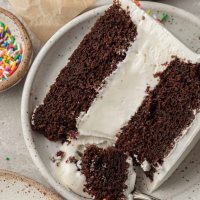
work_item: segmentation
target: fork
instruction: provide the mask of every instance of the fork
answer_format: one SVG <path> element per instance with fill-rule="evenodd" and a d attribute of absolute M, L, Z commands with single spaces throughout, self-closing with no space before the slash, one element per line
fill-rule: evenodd
<path fill-rule="evenodd" d="M 133 199 L 136 200 L 162 200 L 149 195 L 136 191 L 133 193 Z"/>

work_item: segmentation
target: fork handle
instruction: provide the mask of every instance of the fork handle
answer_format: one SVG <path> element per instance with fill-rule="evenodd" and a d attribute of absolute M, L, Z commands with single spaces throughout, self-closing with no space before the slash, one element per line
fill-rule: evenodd
<path fill-rule="evenodd" d="M 159 199 L 154 197 L 146 194 L 141 193 L 137 191 L 136 190 L 133 194 L 133 199 L 136 200 L 161 200 Z"/>

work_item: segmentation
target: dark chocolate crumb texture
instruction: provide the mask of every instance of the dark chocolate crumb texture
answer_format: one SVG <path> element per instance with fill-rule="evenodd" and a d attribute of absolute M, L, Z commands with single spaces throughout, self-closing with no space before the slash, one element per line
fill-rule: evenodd
<path fill-rule="evenodd" d="M 86 112 L 97 95 L 99 90 L 104 83 L 104 79 L 117 69 L 117 64 L 125 58 L 130 42 L 134 41 L 137 34 L 136 28 L 127 12 L 120 7 L 119 3 L 115 2 L 115 4 L 108 9 L 103 16 L 99 18 L 89 33 L 85 37 L 69 59 L 69 63 L 67 65 L 60 73 L 55 82 L 51 87 L 43 102 L 35 111 L 32 119 L 33 125 L 33 129 L 42 133 L 50 140 L 66 140 L 69 131 L 77 131 L 76 124 L 76 120 L 81 112 Z"/>
<path fill-rule="evenodd" d="M 123 192 L 126 188 L 125 182 L 127 178 L 127 172 L 128 166 L 125 160 L 130 155 L 136 163 L 141 165 L 146 160 L 150 166 L 150 171 L 145 173 L 152 179 L 157 166 L 162 164 L 164 160 L 173 148 L 175 143 L 182 135 L 183 131 L 188 129 L 195 117 L 196 112 L 199 112 L 200 104 L 200 63 L 194 64 L 176 57 L 173 57 L 170 62 L 165 64 L 166 69 L 162 72 L 155 75 L 159 80 L 157 85 L 152 89 L 147 85 L 146 91 L 147 95 L 142 100 L 140 105 L 136 112 L 127 123 L 119 132 L 115 146 L 106 149 L 102 149 L 93 145 L 86 149 L 82 158 L 82 167 L 81 172 L 85 175 L 86 179 L 85 191 L 97 200 L 102 199 L 110 200 L 123 199 Z M 130 44 L 134 41 L 137 34 L 137 30 L 130 17 L 128 12 L 124 10 L 120 7 L 119 3 L 115 2 L 97 21 L 91 30 L 85 37 L 69 59 L 67 66 L 62 70 L 46 96 L 42 105 L 37 108 L 33 114 L 32 121 L 32 125 L 33 129 L 43 134 L 50 140 L 56 141 L 58 140 L 71 142 L 69 140 L 78 139 L 79 134 L 76 125 L 76 121 L 82 112 L 86 113 L 97 96 L 101 88 L 106 84 L 105 79 L 111 75 L 117 68 L 117 65 L 125 59 Z M 71 157 L 68 162 L 78 162 L 75 158 Z"/>
<path fill-rule="evenodd" d="M 175 57 L 168 65 L 165 71 L 159 74 L 154 74 L 160 78 L 160 80 L 157 86 L 152 90 L 147 90 L 148 94 L 136 113 L 129 122 L 127 126 L 123 127 L 116 143 L 116 147 L 125 152 L 129 152 L 133 159 L 137 156 L 137 162 L 141 163 L 146 159 L 151 165 L 151 172 L 148 174 L 151 178 L 157 164 L 162 164 L 163 160 L 168 154 L 174 146 L 175 142 L 181 135 L 183 130 L 189 127 L 195 116 L 195 111 L 199 112 L 200 104 L 200 64 L 192 64 L 192 63 L 183 61 Z"/>
<path fill-rule="evenodd" d="M 125 199 L 123 192 L 127 189 L 127 185 L 125 183 L 128 177 L 128 169 L 129 165 L 126 161 L 128 157 L 121 151 L 113 147 L 110 147 L 106 149 L 101 149 L 96 146 L 92 145 L 86 149 L 82 158 L 82 167 L 81 172 L 85 175 L 86 179 L 85 191 L 89 194 L 96 200 L 116 200 Z"/>

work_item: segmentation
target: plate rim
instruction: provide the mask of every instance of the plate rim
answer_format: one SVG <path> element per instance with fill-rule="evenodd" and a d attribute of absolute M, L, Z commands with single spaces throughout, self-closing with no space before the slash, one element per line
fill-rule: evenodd
<path fill-rule="evenodd" d="M 28 184 L 32 187 L 39 191 L 41 193 L 45 194 L 48 199 L 51 200 L 62 200 L 60 196 L 54 192 L 49 188 L 45 186 L 37 181 L 26 176 L 20 174 L 16 172 L 5 170 L 0 170 L 0 180 L 3 177 L 4 180 L 15 180 L 19 182 Z"/>
<path fill-rule="evenodd" d="M 21 122 L 22 126 L 23 134 L 27 148 L 35 164 L 39 170 L 42 175 L 55 190 L 62 196 L 67 199 L 72 199 L 76 200 L 81 199 L 87 199 L 79 196 L 72 191 L 66 189 L 65 187 L 58 183 L 48 171 L 41 159 L 39 154 L 35 146 L 33 139 L 31 135 L 31 131 L 29 111 L 29 103 L 31 87 L 37 71 L 40 66 L 43 59 L 51 48 L 56 42 L 56 41 L 72 28 L 78 25 L 80 21 L 84 21 L 84 20 L 89 18 L 95 14 L 93 13 L 100 13 L 104 11 L 110 4 L 98 7 L 86 12 L 73 19 L 73 20 L 66 24 L 55 33 L 47 42 L 42 48 L 36 57 L 30 69 L 25 82 L 22 95 L 21 108 Z M 165 10 L 166 12 L 175 13 L 180 16 L 187 16 L 188 19 L 192 21 L 200 27 L 200 21 L 198 17 L 189 12 L 177 7 L 166 4 L 154 2 L 150 2 L 142 1 L 142 7 L 150 9 Z"/>

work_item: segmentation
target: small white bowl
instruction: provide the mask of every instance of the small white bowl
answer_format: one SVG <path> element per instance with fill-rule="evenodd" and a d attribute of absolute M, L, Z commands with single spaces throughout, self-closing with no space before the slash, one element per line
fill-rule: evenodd
<path fill-rule="evenodd" d="M 30 63 L 32 54 L 32 46 L 31 41 L 27 32 L 24 26 L 17 17 L 10 12 L 2 8 L 0 8 L 0 21 L 4 23 L 4 24 L 8 26 L 13 36 L 14 34 L 15 38 L 15 41 L 20 44 L 21 44 L 23 49 L 22 60 L 15 72 L 5 80 L 4 81 L 0 81 L 0 92 L 4 91 L 10 88 L 18 83 L 24 77 L 27 72 L 29 68 Z"/>

